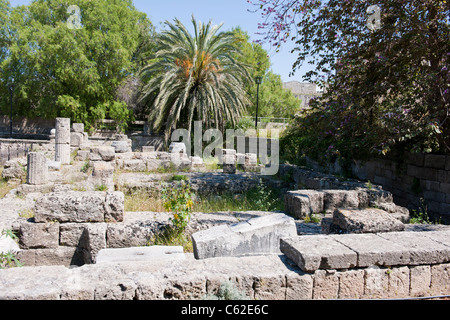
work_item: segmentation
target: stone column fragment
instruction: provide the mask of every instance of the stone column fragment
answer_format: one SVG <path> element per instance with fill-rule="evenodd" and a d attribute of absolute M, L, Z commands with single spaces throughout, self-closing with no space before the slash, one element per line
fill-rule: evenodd
<path fill-rule="evenodd" d="M 55 146 L 55 161 L 61 162 L 61 164 L 70 164 L 70 137 L 71 139 L 70 130 L 70 119 L 66 118 L 56 118 L 56 123 Z"/>
<path fill-rule="evenodd" d="M 43 185 L 48 183 L 48 171 L 47 160 L 44 155 L 45 154 L 39 153 L 29 153 L 27 157 L 28 162 L 27 163 L 27 184 L 34 185 Z"/>

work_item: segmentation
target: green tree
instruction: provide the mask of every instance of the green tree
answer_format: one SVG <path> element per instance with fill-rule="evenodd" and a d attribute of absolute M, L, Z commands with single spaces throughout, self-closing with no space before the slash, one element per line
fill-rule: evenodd
<path fill-rule="evenodd" d="M 68 10 L 69 6 L 65 0 L 35 0 L 28 6 L 21 6 L 10 9 L 9 20 L 8 49 L 5 59 L 1 61 L 1 69 L 5 71 L 2 76 L 2 84 L 6 84 L 9 78 L 14 78 L 15 114 L 33 117 L 53 118 L 59 116 L 71 118 L 75 122 L 82 122 L 91 127 L 100 119 L 111 118 L 125 125 L 127 120 L 132 116 L 125 103 L 117 99 L 117 90 L 124 81 L 135 73 L 142 62 L 140 58 L 149 47 L 145 45 L 144 40 L 149 38 L 152 31 L 151 24 L 144 14 L 135 9 L 131 0 L 96 1 L 82 0 L 74 0 L 69 3 L 80 8 L 79 16 Z M 80 22 L 80 28 L 70 28 L 74 19 Z M 1 0 L 0 8 L 4 7 L 4 0 Z M 2 108 L 7 105 L 3 99 Z M 5 89 L 2 85 L 2 97 Z"/>
<path fill-rule="evenodd" d="M 184 25 L 177 18 L 173 23 L 165 22 L 168 29 L 162 31 L 156 38 L 156 52 L 151 63 L 142 69 L 141 75 L 145 84 L 140 101 L 148 107 L 149 119 L 155 131 L 161 130 L 165 123 L 166 141 L 170 135 L 171 130 L 177 127 L 184 127 L 190 131 L 194 119 L 201 120 L 207 129 L 213 127 L 223 129 L 226 121 L 235 122 L 242 114 L 247 104 L 247 97 L 244 87 L 244 83 L 251 80 L 245 67 L 233 57 L 240 51 L 233 45 L 236 39 L 232 32 L 218 32 L 222 25 L 212 26 L 211 21 L 207 24 L 197 23 L 192 16 L 192 22 L 195 34 L 191 35 Z"/>
<path fill-rule="evenodd" d="M 303 1 L 257 0 L 266 21 L 260 26 L 267 31 L 265 40 L 279 47 L 283 42 L 295 41 L 294 52 L 298 54 L 298 61 L 293 65 L 294 70 L 307 61 L 315 65 L 315 69 L 305 75 L 307 80 L 329 86 L 323 97 L 314 101 L 290 133 L 298 135 L 308 154 L 314 153 L 327 157 L 363 158 L 375 154 L 386 154 L 393 150 L 450 153 L 450 27 L 449 23 L 450 3 L 444 0 L 406 0 L 402 1 L 382 0 L 376 2 L 376 8 L 366 1 L 351 0 L 347 1 Z M 285 141 L 294 141 L 290 135 Z"/>
<path fill-rule="evenodd" d="M 283 88 L 283 84 L 280 76 L 275 74 L 270 70 L 271 64 L 269 56 L 266 50 L 260 44 L 250 41 L 249 34 L 238 27 L 231 30 L 235 35 L 237 40 L 235 44 L 241 50 L 242 54 L 236 57 L 237 60 L 249 67 L 249 72 L 252 79 L 259 77 L 263 77 L 263 83 L 260 88 L 260 92 L 259 115 L 263 117 L 283 117 L 292 118 L 300 106 L 300 101 L 296 99 L 292 92 Z M 246 109 L 248 115 L 255 115 L 256 110 L 257 90 L 257 84 L 252 81 L 246 84 L 246 90 L 249 96 L 249 104 Z"/>
<path fill-rule="evenodd" d="M 260 87 L 259 107 L 258 114 L 263 117 L 293 118 L 300 109 L 301 101 L 293 95 L 291 91 L 284 88 L 283 83 L 280 76 L 269 70 L 265 76 Z M 250 90 L 251 100 L 248 110 L 249 114 L 253 115 L 256 114 L 256 99 L 257 89 L 254 85 Z"/>

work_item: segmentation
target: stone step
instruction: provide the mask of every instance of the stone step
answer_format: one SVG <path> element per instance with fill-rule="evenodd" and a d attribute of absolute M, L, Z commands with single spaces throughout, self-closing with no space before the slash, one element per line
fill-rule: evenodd
<path fill-rule="evenodd" d="M 336 209 L 343 208 L 347 209 L 366 208 L 375 204 L 381 209 L 392 214 L 394 217 L 403 222 L 407 222 L 409 218 L 409 211 L 405 208 L 398 206 L 393 203 L 392 195 L 386 191 L 377 189 L 373 190 L 358 188 L 353 190 L 302 190 L 288 191 L 285 197 L 285 204 L 287 212 L 296 218 L 301 219 L 312 214 L 329 213 L 333 213 Z"/>
<path fill-rule="evenodd" d="M 183 247 L 179 246 L 152 246 L 148 247 L 136 247 L 126 248 L 106 249 L 100 250 L 96 258 L 96 264 L 126 262 L 142 262 L 168 260 L 181 260 L 185 259 Z"/>
<path fill-rule="evenodd" d="M 450 261 L 450 231 L 411 232 L 396 232 L 373 234 L 314 235 L 310 236 L 300 236 L 281 239 L 280 248 L 283 253 L 304 271 L 311 272 L 321 269 L 333 269 L 364 268 L 374 266 L 412 266 L 430 264 L 446 263 Z"/>
<path fill-rule="evenodd" d="M 383 232 L 404 231 L 404 224 L 389 213 L 380 209 L 368 208 L 366 209 L 335 209 L 333 216 L 333 224 L 337 225 L 342 230 L 347 233 L 376 233 Z"/>

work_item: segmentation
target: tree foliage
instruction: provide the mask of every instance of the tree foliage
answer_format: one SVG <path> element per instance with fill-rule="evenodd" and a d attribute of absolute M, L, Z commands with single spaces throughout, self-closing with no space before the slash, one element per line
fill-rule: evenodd
<path fill-rule="evenodd" d="M 177 18 L 173 23 L 166 21 L 167 29 L 162 31 L 156 38 L 156 52 L 151 63 L 143 68 L 141 74 L 144 85 L 140 101 L 148 106 L 149 118 L 154 130 L 158 131 L 165 128 L 166 140 L 173 129 L 183 127 L 191 131 L 193 120 L 201 120 L 206 128 L 218 128 L 223 130 L 224 124 L 228 121 L 235 123 L 242 114 L 247 104 L 247 96 L 243 85 L 251 80 L 246 67 L 235 58 L 239 54 L 239 49 L 234 45 L 236 38 L 232 32 L 219 32 L 221 25 L 213 26 L 211 22 L 207 24 L 198 23 L 192 16 L 194 32 L 193 36 Z"/>
<path fill-rule="evenodd" d="M 127 78 L 134 74 L 142 62 L 140 57 L 150 48 L 146 42 L 152 32 L 152 25 L 145 15 L 134 8 L 131 0 L 95 0 L 74 0 L 69 3 L 80 7 L 80 16 L 75 16 L 69 9 L 68 1 L 62 0 L 35 0 L 30 5 L 11 8 L 6 0 L 0 0 L 0 19 L 2 23 L 0 29 L 0 42 L 2 58 L 0 62 L 1 78 L 0 96 L 4 97 L 0 102 L 3 110 L 8 105 L 5 92 L 9 83 L 14 79 L 14 111 L 16 115 L 47 118 L 62 117 L 69 117 L 75 122 L 82 122 L 92 127 L 98 119 L 111 118 L 124 124 L 132 115 L 125 103 L 117 99 L 117 90 Z M 79 18 L 80 28 L 71 28 L 69 22 Z M 6 24 L 6 55 L 3 43 Z"/>
<path fill-rule="evenodd" d="M 300 101 L 293 95 L 291 91 L 283 88 L 283 84 L 280 76 L 274 73 L 270 70 L 271 65 L 268 53 L 260 44 L 250 41 L 248 34 L 240 28 L 234 28 L 232 31 L 238 40 L 235 45 L 241 50 L 242 54 L 235 58 L 249 66 L 249 73 L 252 79 L 259 77 L 263 77 L 263 82 L 260 87 L 259 106 L 259 115 L 262 117 L 280 117 L 289 118 L 293 117 L 300 107 Z M 249 96 L 249 104 L 246 110 L 249 115 L 255 115 L 257 102 L 257 85 L 253 80 L 246 85 L 246 90 Z"/>
<path fill-rule="evenodd" d="M 450 2 L 443 0 L 381 0 L 374 3 L 356 0 L 339 1 L 301 0 L 259 0 L 254 2 L 264 17 L 260 27 L 264 32 L 262 41 L 267 41 L 278 47 L 288 41 L 296 42 L 293 52 L 299 56 L 293 67 L 293 73 L 305 62 L 313 63 L 317 68 L 307 73 L 304 79 L 327 86 L 327 91 L 321 99 L 316 99 L 292 129 L 285 141 L 297 140 L 297 144 L 304 147 L 303 152 L 314 153 L 318 156 L 360 158 L 375 154 L 386 154 L 394 150 L 430 152 L 450 152 L 450 72 L 449 68 L 450 50 L 450 30 L 449 26 Z M 376 3 L 380 12 L 380 25 L 376 28 L 367 27 L 375 13 L 368 8 Z"/>

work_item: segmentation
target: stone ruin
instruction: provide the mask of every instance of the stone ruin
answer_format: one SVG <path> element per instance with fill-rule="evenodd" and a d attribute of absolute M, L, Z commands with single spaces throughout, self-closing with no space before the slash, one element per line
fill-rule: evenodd
<path fill-rule="evenodd" d="M 450 294 L 450 229 L 445 226 L 409 226 L 409 211 L 394 204 L 392 195 L 378 186 L 370 186 L 358 181 L 340 179 L 292 165 L 280 165 L 279 181 L 263 176 L 261 181 L 236 173 L 240 165 L 247 171 L 258 171 L 257 156 L 252 154 L 238 154 L 233 150 L 223 149 L 223 173 L 185 173 L 198 192 L 212 193 L 221 190 L 241 191 L 257 183 L 267 183 L 279 189 L 284 198 L 286 212 L 194 213 L 188 231 L 192 236 L 193 254 L 184 253 L 181 247 L 147 246 L 150 239 L 170 223 L 170 213 L 129 213 L 124 211 L 124 193 L 115 190 L 115 184 L 131 183 L 130 179 L 114 181 L 114 170 L 125 170 L 128 177 L 139 175 L 144 177 L 134 182 L 137 187 L 155 188 L 160 177 L 141 173 L 171 166 L 180 170 L 203 167 L 202 158 L 188 157 L 182 144 L 173 144 L 168 152 L 157 152 L 151 147 L 144 147 L 141 153 L 130 152 L 131 142 L 122 135 L 109 146 L 90 144 L 81 127 L 74 124 L 71 139 L 72 150 L 67 148 L 67 121 L 57 120 L 55 139 L 55 161 L 63 163 L 76 151 L 75 161 L 92 164 L 92 174 L 85 174 L 75 187 L 85 186 L 87 191 L 75 191 L 55 180 L 55 174 L 64 169 L 45 159 L 42 153 L 31 152 L 27 159 L 26 183 L 18 187 L 18 192 L 39 194 L 34 204 L 34 219 L 22 219 L 12 227 L 19 235 L 19 245 L 0 238 L 0 250 L 13 250 L 26 267 L 0 271 L 0 299 L 199 299 L 216 292 L 223 281 L 230 281 L 250 299 L 333 299 L 400 298 Z M 317 215 L 321 217 L 321 223 L 306 223 L 303 219 Z M 91 188 L 102 184 L 107 190 L 98 192 Z"/>

